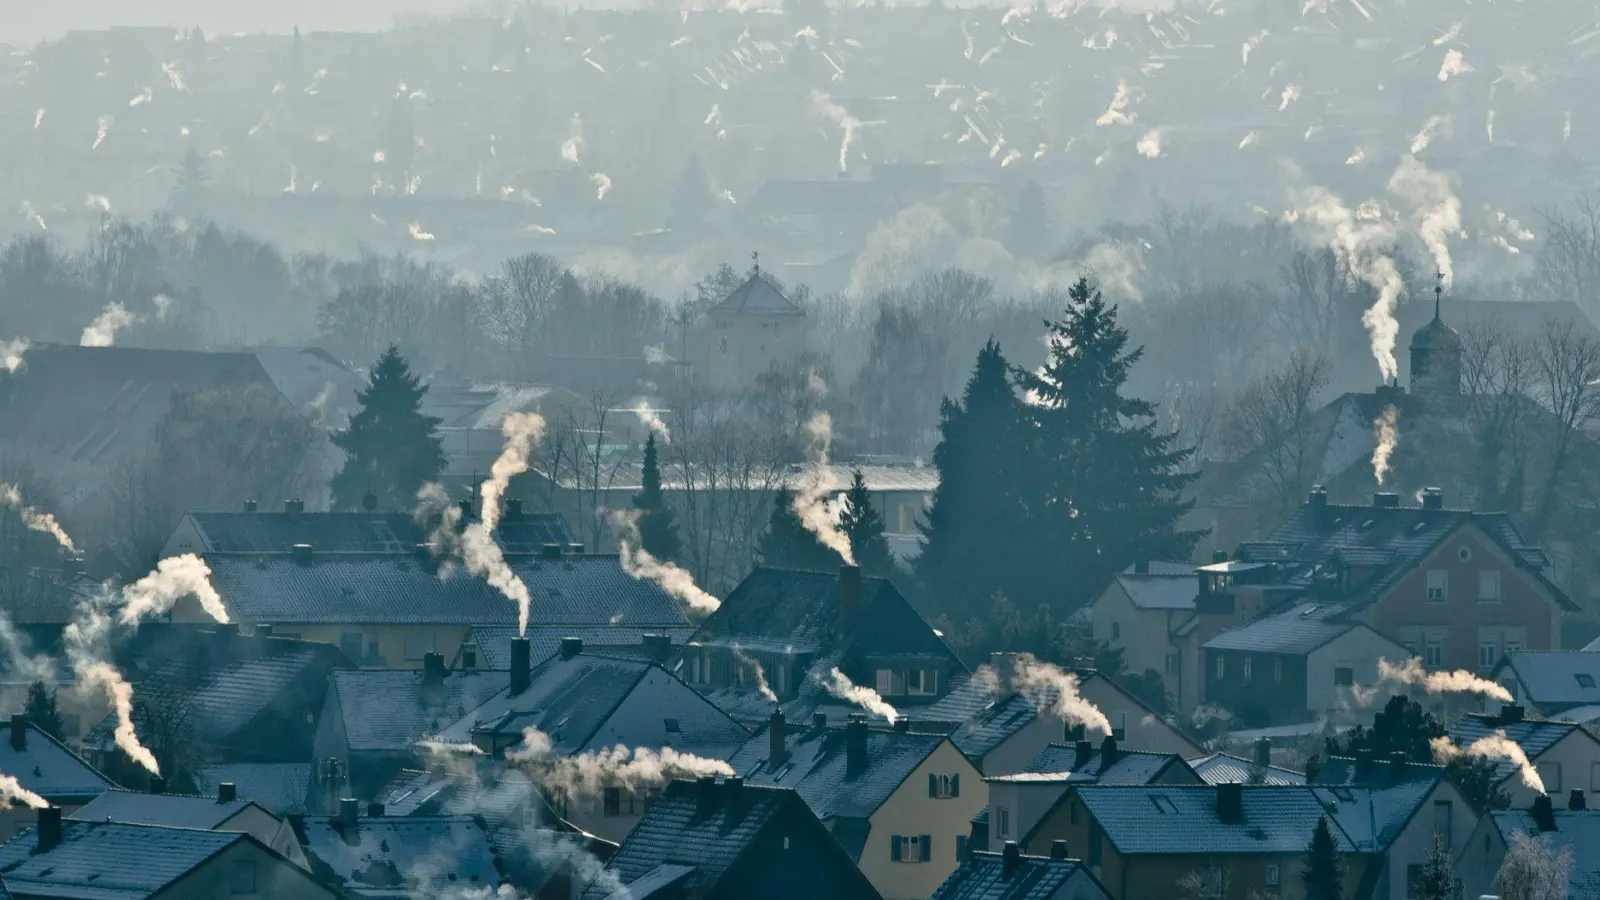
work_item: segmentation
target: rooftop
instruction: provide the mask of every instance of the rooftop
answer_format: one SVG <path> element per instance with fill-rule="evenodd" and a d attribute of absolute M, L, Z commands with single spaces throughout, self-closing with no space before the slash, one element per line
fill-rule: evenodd
<path fill-rule="evenodd" d="M 1306 784 L 1306 777 L 1303 773 L 1271 765 L 1259 771 L 1252 760 L 1219 752 L 1187 761 L 1189 766 L 1208 784 L 1232 783 L 1249 783 L 1259 772 L 1262 784 L 1301 785 Z"/>
<path fill-rule="evenodd" d="M 98 796 L 115 787 L 111 781 L 58 741 L 34 725 L 27 724 L 22 748 L 18 749 L 14 742 L 15 731 L 0 723 L 0 772 L 15 777 L 22 787 L 59 804 L 72 799 L 82 800 Z"/>
<path fill-rule="evenodd" d="M 971 853 L 932 895 L 930 900 L 1055 900 L 1074 876 L 1099 888 L 1098 882 L 1079 860 L 1020 855 L 1009 872 L 1002 853 L 980 852 Z M 1109 896 L 1101 887 L 1094 897 Z"/>
<path fill-rule="evenodd" d="M 1497 678 L 1507 670 L 1522 684 L 1523 692 L 1518 701 L 1550 711 L 1561 710 L 1573 707 L 1600 704 L 1600 653 L 1585 651 L 1542 652 L 1517 651 L 1506 653 L 1495 672 Z"/>
<path fill-rule="evenodd" d="M 1508 847 L 1516 834 L 1535 835 L 1558 850 L 1564 847 L 1571 848 L 1572 865 L 1568 877 L 1568 896 L 1575 899 L 1593 897 L 1596 885 L 1600 885 L 1600 810 L 1574 811 L 1556 808 L 1553 813 L 1555 831 L 1541 831 L 1530 812 L 1524 809 L 1492 811 L 1493 823 Z"/>
<path fill-rule="evenodd" d="M 1508 739 L 1519 745 L 1528 758 L 1536 761 L 1538 756 L 1575 731 L 1588 735 L 1576 722 L 1522 719 L 1508 722 L 1502 715 L 1476 713 L 1468 713 L 1457 721 L 1450 731 L 1449 738 L 1458 746 L 1463 747 L 1502 730 Z M 1497 779 L 1503 780 L 1517 774 L 1518 766 L 1510 760 L 1493 758 L 1488 761 L 1493 765 Z"/>
<path fill-rule="evenodd" d="M 1312 789 L 1296 786 L 1240 786 L 1242 814 L 1238 822 L 1224 821 L 1218 814 L 1218 791 L 1224 786 L 1110 786 L 1086 785 L 1076 789 L 1076 794 L 1121 855 L 1177 854 L 1182 855 L 1303 854 L 1319 819 L 1328 813 Z M 1332 830 L 1342 853 L 1356 849 L 1341 827 Z"/>
<path fill-rule="evenodd" d="M 765 277 L 757 269 L 725 299 L 714 307 L 712 312 L 724 314 L 744 314 L 794 316 L 804 316 L 804 311 L 789 300 Z"/>
<path fill-rule="evenodd" d="M 329 685 L 339 701 L 339 710 L 350 751 L 411 751 L 416 740 L 443 728 L 507 687 L 510 677 L 508 671 L 460 670 L 447 673 L 437 695 L 424 693 L 424 671 L 415 669 L 390 669 L 386 670 L 350 670 L 334 672 Z"/>
<path fill-rule="evenodd" d="M 14 892 L 25 895 L 79 898 L 83 900 L 136 900 L 153 896 L 200 865 L 238 842 L 252 841 L 246 834 L 134 824 L 67 821 L 62 822 L 62 843 L 45 853 L 36 852 L 37 836 L 31 827 L 0 847 L 0 875 Z"/>
<path fill-rule="evenodd" d="M 154 794 L 115 789 L 106 792 L 72 813 L 69 818 L 76 821 L 91 822 L 101 821 L 209 830 L 214 829 L 254 804 L 250 800 L 240 799 L 225 802 L 214 796 L 171 794 Z"/>
<path fill-rule="evenodd" d="M 1192 569 L 1180 575 L 1162 574 L 1120 574 L 1115 580 L 1136 608 L 1154 610 L 1193 610 L 1199 585 Z"/>
<path fill-rule="evenodd" d="M 1024 773 L 1068 775 L 1068 783 L 1122 784 L 1126 785 L 1149 784 L 1173 767 L 1188 768 L 1187 764 L 1178 755 L 1128 750 L 1118 747 L 1110 767 L 1106 766 L 1101 744 L 1096 744 L 1083 765 L 1076 765 L 1077 749 L 1072 745 L 1052 743 L 1040 751 L 1025 769 Z M 1005 777 L 988 779 L 1004 781 Z"/>
<path fill-rule="evenodd" d="M 1294 656 L 1305 655 L 1358 628 L 1367 627 L 1360 624 L 1336 621 L 1334 616 L 1344 611 L 1344 607 L 1313 603 L 1299 603 L 1281 612 L 1260 617 L 1245 625 L 1222 632 L 1203 645 L 1205 649 L 1250 652 Z"/>
<path fill-rule="evenodd" d="M 681 647 L 695 631 L 690 626 L 676 627 L 626 626 L 621 624 L 588 627 L 550 626 L 530 626 L 523 636 L 529 640 L 532 664 L 537 665 L 557 655 L 562 638 L 577 637 L 583 641 L 585 647 L 614 655 L 627 655 L 636 650 L 643 654 L 643 637 L 648 634 L 668 636 L 674 647 Z M 493 669 L 509 669 L 511 661 L 511 640 L 519 635 L 516 626 L 485 626 L 471 629 L 464 642 L 476 646 L 478 667 Z"/>
<path fill-rule="evenodd" d="M 307 814 L 310 797 L 311 763 L 228 763 L 199 767 L 194 774 L 197 789 L 214 797 L 219 785 L 225 782 L 235 784 L 238 798 L 252 801 L 280 817 Z"/>
<path fill-rule="evenodd" d="M 384 817 L 359 817 L 353 834 L 334 817 L 316 817 L 303 820 L 302 842 L 314 874 L 335 880 L 348 892 L 359 897 L 407 900 L 420 894 L 430 896 L 476 888 L 493 888 L 502 881 L 483 821 L 469 816 Z"/>
<path fill-rule="evenodd" d="M 190 512 L 187 517 L 198 529 L 202 544 L 194 553 L 291 553 L 296 544 L 310 544 L 316 552 L 411 553 L 429 537 L 409 512 Z M 575 541 L 560 514 L 527 512 L 503 517 L 493 536 L 507 554 L 538 553 L 545 544 L 568 545 Z"/>

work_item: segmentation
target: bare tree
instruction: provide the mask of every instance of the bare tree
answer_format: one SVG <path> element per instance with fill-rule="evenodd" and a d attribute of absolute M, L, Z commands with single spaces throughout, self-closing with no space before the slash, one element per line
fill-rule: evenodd
<path fill-rule="evenodd" d="M 1538 211 L 1544 231 L 1532 275 L 1534 290 L 1542 296 L 1570 300 L 1592 314 L 1596 300 L 1600 295 L 1600 202 L 1594 195 L 1582 194 L 1575 198 L 1569 210 L 1543 209 Z"/>
<path fill-rule="evenodd" d="M 1225 866 L 1215 865 L 1192 871 L 1177 880 L 1176 885 L 1179 897 L 1185 900 L 1221 900 L 1229 896 L 1233 880 L 1231 870 Z"/>
<path fill-rule="evenodd" d="M 1273 305 L 1269 325 L 1292 346 L 1311 347 L 1316 353 L 1330 354 L 1335 352 L 1341 322 L 1358 320 L 1358 310 L 1365 306 L 1366 296 L 1346 264 L 1329 248 L 1296 250 L 1279 273 L 1285 292 L 1283 303 Z"/>
<path fill-rule="evenodd" d="M 1477 457 L 1475 467 L 1478 508 L 1521 511 L 1526 493 L 1525 479 L 1531 446 L 1528 420 L 1534 411 L 1527 398 L 1538 374 L 1531 341 L 1509 328 L 1497 323 L 1469 322 L 1462 330 L 1462 382 L 1468 423 L 1475 439 Z"/>
<path fill-rule="evenodd" d="M 1566 900 L 1573 863 L 1573 855 L 1570 846 L 1557 847 L 1545 837 L 1515 834 L 1503 860 L 1494 882 L 1502 900 Z"/>
<path fill-rule="evenodd" d="M 573 519 L 592 550 L 605 545 L 609 532 L 601 513 L 607 505 L 609 496 L 634 458 L 632 448 L 608 432 L 615 425 L 611 418 L 618 413 L 616 393 L 596 388 L 582 405 L 562 406 L 548 415 L 546 435 L 538 452 L 552 489 L 567 493 L 572 499 Z"/>
<path fill-rule="evenodd" d="M 1570 458 L 1577 443 L 1585 439 L 1581 433 L 1600 413 L 1600 342 L 1570 321 L 1547 319 L 1534 339 L 1535 371 L 1534 395 L 1556 419 L 1555 433 L 1551 436 L 1545 476 L 1536 492 L 1530 524 L 1534 533 L 1541 533 L 1555 517 L 1561 494 L 1561 483 L 1568 474 Z"/>
<path fill-rule="evenodd" d="M 1329 365 L 1325 357 L 1298 350 L 1280 367 L 1257 376 L 1238 393 L 1223 415 L 1226 448 L 1237 457 L 1257 459 L 1272 500 L 1271 518 L 1276 518 L 1299 502 L 1316 474 L 1311 444 L 1311 427 L 1317 408 L 1316 401 L 1329 382 Z"/>

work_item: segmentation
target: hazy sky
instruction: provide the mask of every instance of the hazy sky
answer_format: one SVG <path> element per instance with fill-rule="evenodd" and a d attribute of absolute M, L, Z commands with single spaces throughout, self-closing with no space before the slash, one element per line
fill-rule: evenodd
<path fill-rule="evenodd" d="M 397 12 L 451 12 L 471 4 L 471 0 L 137 0 L 0 0 L 0 42 L 29 43 L 59 35 L 72 28 L 102 29 L 112 25 L 153 25 L 200 26 L 209 33 L 256 32 L 287 32 L 297 25 L 304 31 L 325 30 L 373 30 L 388 27 Z"/>

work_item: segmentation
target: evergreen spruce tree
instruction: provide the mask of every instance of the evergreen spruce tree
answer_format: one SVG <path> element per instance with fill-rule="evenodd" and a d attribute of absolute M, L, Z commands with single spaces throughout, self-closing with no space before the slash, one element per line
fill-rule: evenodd
<path fill-rule="evenodd" d="M 380 509 L 409 510 L 415 505 L 417 492 L 424 483 L 436 480 L 446 464 L 441 439 L 435 430 L 441 420 L 421 414 L 420 403 L 427 392 L 394 345 L 389 347 L 375 365 L 367 388 L 357 394 L 360 406 L 346 430 L 336 433 L 331 441 L 347 454 L 344 466 L 331 482 L 332 502 L 334 509 L 362 509 L 364 496 L 370 491 Z"/>
<path fill-rule="evenodd" d="M 1306 850 L 1305 868 L 1303 874 L 1306 900 L 1343 900 L 1344 864 L 1326 818 L 1321 816 Z"/>
<path fill-rule="evenodd" d="M 873 505 L 861 471 L 856 469 L 851 487 L 846 495 L 844 509 L 840 518 L 840 527 L 849 540 L 852 554 L 864 573 L 872 575 L 886 575 L 892 566 L 892 559 L 885 535 L 885 527 L 881 516 Z"/>
<path fill-rule="evenodd" d="M 177 169 L 172 194 L 172 202 L 176 205 L 188 207 L 198 203 L 203 199 L 208 187 L 209 177 L 205 161 L 191 144 Z"/>
<path fill-rule="evenodd" d="M 1409 895 L 1417 900 L 1462 900 L 1462 883 L 1455 877 L 1450 849 L 1443 836 L 1436 833 L 1430 850 L 1422 865 L 1415 884 Z"/>
<path fill-rule="evenodd" d="M 1083 278 L 1070 289 L 1064 318 L 1048 325 L 1050 357 L 1040 371 L 1013 368 L 1015 380 L 1030 401 L 1023 409 L 1027 466 L 1020 476 L 1030 498 L 1025 538 L 1031 550 L 1033 580 L 1026 589 L 1008 592 L 1024 609 L 1040 602 L 1054 602 L 1063 616 L 1093 598 L 1118 572 L 1140 559 L 1187 559 L 1202 532 L 1179 530 L 1178 521 L 1193 506 L 1178 495 L 1195 477 L 1179 469 L 1192 450 L 1176 446 L 1176 434 L 1158 430 L 1154 403 L 1122 395 L 1130 371 L 1143 355 L 1143 348 L 1128 350 L 1128 332 L 1117 323 L 1117 311 Z"/>
<path fill-rule="evenodd" d="M 647 440 L 644 452 L 641 491 L 631 499 L 633 507 L 641 512 L 638 526 L 642 548 L 659 560 L 674 560 L 683 548 L 673 510 L 666 504 L 662 489 L 657 447 L 654 432 Z"/>
<path fill-rule="evenodd" d="M 42 681 L 35 681 L 30 685 L 25 703 L 24 712 L 30 723 L 58 740 L 64 740 L 64 727 L 57 703 L 56 691 L 48 686 Z"/>
<path fill-rule="evenodd" d="M 774 506 L 768 527 L 761 537 L 757 551 L 758 560 L 762 566 L 818 571 L 836 572 L 841 564 L 838 554 L 825 546 L 803 525 L 793 509 L 793 493 L 787 489 L 779 489 L 774 496 Z"/>
<path fill-rule="evenodd" d="M 940 408 L 940 440 L 932 456 L 939 480 L 924 522 L 919 523 L 924 543 L 914 569 L 933 609 L 959 624 L 989 613 L 990 598 L 998 594 L 1015 598 L 1010 586 L 1024 568 L 1014 565 L 1021 547 L 1027 546 L 1017 476 L 1022 460 L 1019 425 L 1021 406 L 1009 379 L 1009 366 L 998 344 L 991 340 L 978 354 L 974 369 L 959 402 L 946 397 Z M 1035 609 L 1038 601 L 1031 599 L 1020 608 Z"/>

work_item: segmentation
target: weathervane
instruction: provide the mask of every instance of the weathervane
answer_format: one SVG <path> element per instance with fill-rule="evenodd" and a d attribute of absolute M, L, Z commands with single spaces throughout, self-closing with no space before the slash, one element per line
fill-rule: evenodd
<path fill-rule="evenodd" d="M 1437 281 L 1435 289 L 1436 300 L 1435 315 L 1435 320 L 1441 319 L 1440 312 L 1443 284 L 1445 276 L 1441 269 L 1435 272 Z"/>
<path fill-rule="evenodd" d="M 759 256 L 759 251 L 752 251 L 751 257 L 753 262 L 752 274 L 756 275 L 760 275 Z"/>

